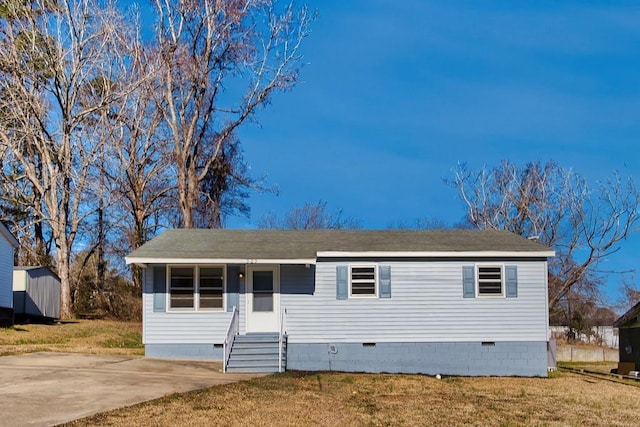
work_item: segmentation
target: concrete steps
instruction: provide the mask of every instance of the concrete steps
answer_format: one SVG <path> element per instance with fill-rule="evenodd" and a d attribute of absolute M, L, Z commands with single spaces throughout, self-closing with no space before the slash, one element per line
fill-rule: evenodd
<path fill-rule="evenodd" d="M 279 350 L 278 339 L 279 337 L 277 333 L 251 333 L 253 334 L 239 335 L 235 336 L 226 368 L 227 372 L 258 372 L 263 373 L 278 372 L 278 358 Z M 286 338 L 283 347 L 283 367 L 285 366 L 286 360 Z"/>

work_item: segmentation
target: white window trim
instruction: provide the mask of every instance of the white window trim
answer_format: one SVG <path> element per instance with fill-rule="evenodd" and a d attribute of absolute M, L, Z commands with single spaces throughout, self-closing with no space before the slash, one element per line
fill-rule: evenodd
<path fill-rule="evenodd" d="M 505 264 L 501 263 L 476 263 L 475 268 L 475 289 L 477 298 L 505 298 L 506 292 L 506 281 Z M 483 267 L 499 267 L 501 270 L 501 294 L 481 294 L 479 289 L 480 281 L 480 272 L 479 270 Z"/>
<path fill-rule="evenodd" d="M 348 282 L 349 286 L 348 293 L 349 298 L 364 299 L 370 298 L 371 299 L 377 299 L 379 294 L 379 279 L 378 264 L 349 264 L 348 275 Z M 374 281 L 375 293 L 370 295 L 356 295 L 352 294 L 352 268 L 374 268 Z"/>
<path fill-rule="evenodd" d="M 167 264 L 166 269 L 166 303 L 166 312 L 171 313 L 192 313 L 215 312 L 226 312 L 227 298 L 227 264 L 192 264 L 188 265 L 182 264 Z M 170 286 L 171 280 L 171 268 L 187 268 L 189 267 L 194 269 L 194 308 L 175 308 L 171 307 L 171 290 Z M 222 268 L 223 272 L 222 308 L 200 308 L 200 268 Z"/>

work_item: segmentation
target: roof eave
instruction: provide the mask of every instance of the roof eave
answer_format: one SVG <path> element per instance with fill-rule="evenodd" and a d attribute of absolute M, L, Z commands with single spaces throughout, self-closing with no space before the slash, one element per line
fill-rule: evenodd
<path fill-rule="evenodd" d="M 280 258 L 276 259 L 264 258 L 199 258 L 187 257 L 183 258 L 175 257 L 125 257 L 126 264 L 134 264 L 145 267 L 149 264 L 299 264 L 303 265 L 310 264 L 316 264 L 316 258 L 304 258 L 296 259 Z"/>
<path fill-rule="evenodd" d="M 510 257 L 543 258 L 555 256 L 555 251 L 550 250 L 544 251 L 449 251 L 317 251 L 317 258 L 339 258 L 360 257 L 383 258 L 438 258 L 467 257 L 471 258 L 478 257 Z"/>
<path fill-rule="evenodd" d="M 4 224 L 0 223 L 0 232 L 13 247 L 16 248 L 19 246 L 19 243 L 15 236 L 14 236 Z"/>

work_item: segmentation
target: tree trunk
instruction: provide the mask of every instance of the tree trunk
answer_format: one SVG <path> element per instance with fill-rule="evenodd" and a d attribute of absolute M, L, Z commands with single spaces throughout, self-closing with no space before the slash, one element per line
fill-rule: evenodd
<path fill-rule="evenodd" d="M 57 256 L 58 266 L 57 264 L 58 275 L 61 281 L 61 296 L 60 315 L 60 319 L 64 320 L 71 319 L 73 314 L 71 303 L 71 291 L 70 293 L 71 285 L 70 258 L 69 253 L 67 249 L 66 244 L 62 243 L 57 249 Z"/>

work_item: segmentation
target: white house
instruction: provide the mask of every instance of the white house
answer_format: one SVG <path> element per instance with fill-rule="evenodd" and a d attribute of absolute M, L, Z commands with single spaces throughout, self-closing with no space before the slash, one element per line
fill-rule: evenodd
<path fill-rule="evenodd" d="M 144 266 L 143 339 L 146 354 L 154 357 L 220 359 L 229 371 L 327 370 L 468 375 L 501 375 L 546 376 L 548 323 L 547 260 L 555 252 L 540 244 L 505 231 L 447 230 L 443 231 L 373 230 L 188 230 L 168 230 L 125 257 L 127 262 Z"/>
<path fill-rule="evenodd" d="M 0 221 L 0 326 L 9 326 L 13 324 L 14 313 L 13 312 L 13 293 L 12 286 L 14 258 L 14 251 L 18 246 L 18 242 L 8 229 Z"/>

